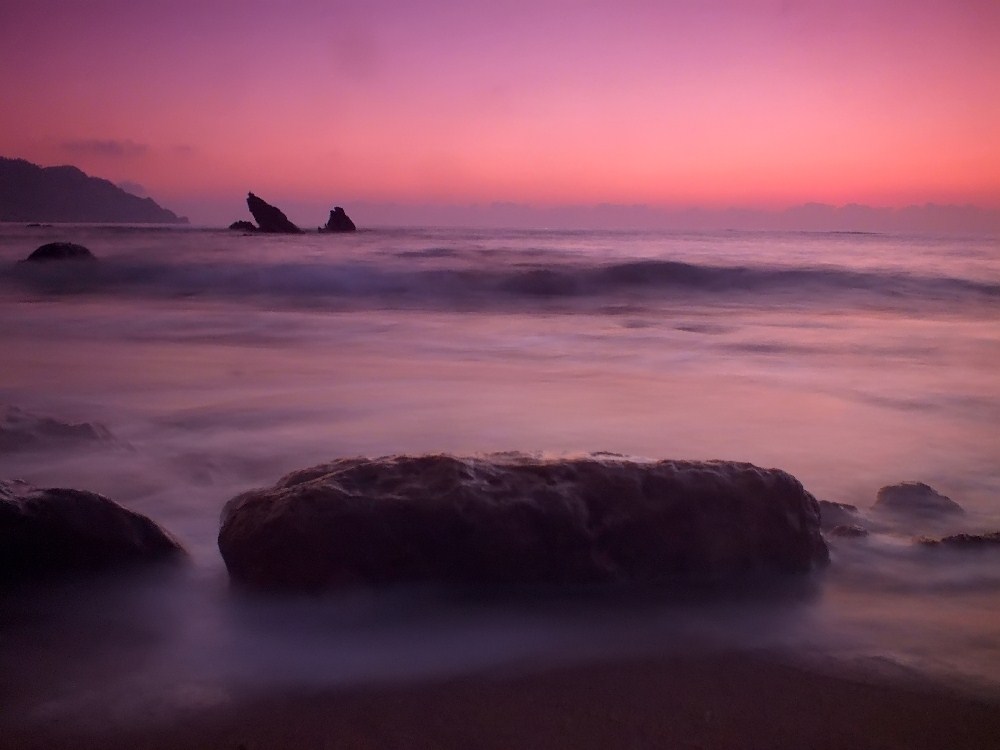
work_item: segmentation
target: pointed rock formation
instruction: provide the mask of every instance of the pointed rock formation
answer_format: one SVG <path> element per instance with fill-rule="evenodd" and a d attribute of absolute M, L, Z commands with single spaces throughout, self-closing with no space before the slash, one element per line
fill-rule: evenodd
<path fill-rule="evenodd" d="M 330 213 L 328 221 L 326 225 L 320 228 L 320 231 L 329 232 L 341 232 L 356 231 L 356 226 L 346 213 L 342 207 L 336 206 Z"/>
<path fill-rule="evenodd" d="M 292 223 L 281 210 L 269 204 L 251 192 L 247 195 L 247 204 L 250 211 L 256 221 L 260 231 L 267 233 L 302 233 L 302 230 Z"/>

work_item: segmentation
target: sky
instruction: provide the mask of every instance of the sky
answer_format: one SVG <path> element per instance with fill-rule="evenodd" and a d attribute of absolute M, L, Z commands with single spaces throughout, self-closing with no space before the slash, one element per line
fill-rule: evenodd
<path fill-rule="evenodd" d="M 412 216 L 422 205 L 457 209 L 515 205 L 534 210 L 607 205 L 672 210 L 779 209 L 808 202 L 896 207 L 929 203 L 1000 207 L 1000 3 L 995 0 L 661 0 L 319 1 L 5 0 L 0 6 L 0 154 L 46 165 L 71 164 L 146 194 L 200 224 L 245 218 L 248 189 L 285 208 L 292 219 L 322 224 L 331 205 L 358 206 L 380 217 Z"/>

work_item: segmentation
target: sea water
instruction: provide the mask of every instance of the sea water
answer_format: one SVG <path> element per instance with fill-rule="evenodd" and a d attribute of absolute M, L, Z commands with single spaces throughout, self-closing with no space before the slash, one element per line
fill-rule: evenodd
<path fill-rule="evenodd" d="M 339 235 L 268 236 L 195 228 L 0 225 L 0 403 L 61 421 L 101 423 L 114 440 L 0 452 L 0 476 L 100 492 L 166 526 L 191 553 L 191 565 L 174 575 L 70 583 L 8 600 L 0 617 L 0 703 L 27 716 L 126 722 L 229 700 L 244 689 L 416 679 L 505 665 L 700 648 L 751 648 L 902 674 L 1000 697 L 1000 552 L 933 549 L 913 544 L 915 534 L 1000 530 L 1000 244 L 996 238 L 827 233 L 738 233 L 595 232 L 384 228 Z M 468 454 L 511 450 L 553 456 L 609 451 L 648 458 L 731 459 L 789 470 L 818 498 L 870 508 L 880 485 L 922 480 L 963 505 L 968 514 L 945 525 L 886 527 L 864 539 L 831 539 L 832 563 L 800 598 L 740 590 L 692 598 L 542 597 L 474 600 L 426 590 L 360 592 L 309 599 L 249 599 L 230 590 L 216 545 L 220 507 L 242 490 L 270 484 L 289 471 L 340 456 L 446 452 Z M 100 259 L 95 263 L 19 264 L 37 245 L 56 240 L 84 243 Z"/>

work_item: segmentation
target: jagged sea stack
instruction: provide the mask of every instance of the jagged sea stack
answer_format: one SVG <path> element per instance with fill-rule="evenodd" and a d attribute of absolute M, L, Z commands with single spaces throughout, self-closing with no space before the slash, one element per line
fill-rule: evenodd
<path fill-rule="evenodd" d="M 268 233 L 288 233 L 293 234 L 302 233 L 301 229 L 291 222 L 281 210 L 269 204 L 251 192 L 247 195 L 247 205 L 261 232 Z"/>
<path fill-rule="evenodd" d="M 345 232 L 356 231 L 356 226 L 342 207 L 336 206 L 330 213 L 328 221 L 326 225 L 320 228 L 320 231 L 327 232 Z"/>

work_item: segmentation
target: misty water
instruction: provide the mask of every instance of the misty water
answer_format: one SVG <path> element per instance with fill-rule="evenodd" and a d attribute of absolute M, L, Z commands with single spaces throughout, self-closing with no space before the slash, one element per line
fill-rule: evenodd
<path fill-rule="evenodd" d="M 1000 245 L 995 239 L 825 233 L 661 233 L 372 229 L 350 235 L 254 236 L 198 228 L 42 227 L 0 226 L 0 403 L 68 423 L 101 423 L 113 440 L 0 452 L 0 476 L 100 492 L 166 526 L 189 550 L 192 563 L 181 570 L 60 584 L 8 598 L 0 618 L 0 709 L 43 719 L 130 722 L 226 702 L 247 691 L 278 686 L 366 684 L 615 656 L 758 648 L 830 669 L 856 669 L 1000 696 L 1000 550 L 937 550 L 912 543 L 916 535 L 1000 530 Z M 741 587 L 695 595 L 661 593 L 478 597 L 435 590 L 360 591 L 317 598 L 254 598 L 230 590 L 216 543 L 221 506 L 240 491 L 272 483 L 288 471 L 342 456 L 512 450 L 551 456 L 608 451 L 649 458 L 732 459 L 789 470 L 818 498 L 870 508 L 881 485 L 922 480 L 960 503 L 968 513 L 943 525 L 884 523 L 866 539 L 830 539 L 832 565 L 792 593 Z M 98 263 L 17 264 L 37 246 L 53 240 L 79 241 L 100 257 Z"/>

